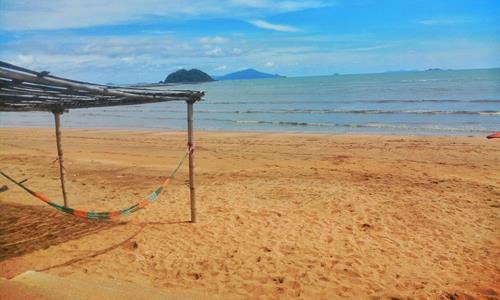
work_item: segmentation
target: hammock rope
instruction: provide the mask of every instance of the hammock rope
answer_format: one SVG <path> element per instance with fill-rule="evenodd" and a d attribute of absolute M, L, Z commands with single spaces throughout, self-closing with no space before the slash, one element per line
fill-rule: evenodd
<path fill-rule="evenodd" d="M 146 198 L 131 206 L 120 210 L 101 212 L 87 211 L 66 207 L 58 204 L 45 195 L 30 189 L 21 181 L 17 181 L 0 170 L 0 174 L 33 196 L 49 205 L 50 206 L 60 211 L 80 218 L 98 220 L 103 220 L 115 218 L 129 215 L 145 207 L 149 204 L 155 201 L 168 185 L 171 179 L 173 179 L 175 175 L 185 161 L 186 157 L 194 150 L 194 146 L 186 150 L 186 152 L 176 167 L 157 189 L 150 193 Z"/>

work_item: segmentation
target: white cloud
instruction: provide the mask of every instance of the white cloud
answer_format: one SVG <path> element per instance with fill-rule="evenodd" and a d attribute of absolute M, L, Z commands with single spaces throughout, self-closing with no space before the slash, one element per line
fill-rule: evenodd
<path fill-rule="evenodd" d="M 21 55 L 17 55 L 17 57 L 16 61 L 19 62 L 20 65 L 25 65 L 23 66 L 34 64 L 32 63 L 36 60 L 35 59 L 33 55 L 25 55 L 19 54 Z"/>
<path fill-rule="evenodd" d="M 232 49 L 231 53 L 235 55 L 239 55 L 243 53 L 243 50 L 239 48 L 236 47 Z"/>
<path fill-rule="evenodd" d="M 206 51 L 205 54 L 208 56 L 213 57 L 217 57 L 224 56 L 224 51 L 220 48 L 216 47 Z"/>
<path fill-rule="evenodd" d="M 447 17 L 426 19 L 418 21 L 419 24 L 424 25 L 430 26 L 437 25 L 451 25 L 465 22 L 470 21 L 470 18 L 466 17 L 449 16 Z"/>
<path fill-rule="evenodd" d="M 18 55 L 6 56 L 8 62 L 13 64 L 40 71 L 46 70 L 52 73 L 53 71 L 58 72 L 62 69 L 66 70 L 71 69 L 76 69 L 92 65 L 104 67 L 108 67 L 118 63 L 115 60 L 106 60 L 106 58 L 102 56 L 93 54 L 57 54 L 35 53 L 37 54 L 23 55 Z M 123 65 L 123 61 L 118 62 Z"/>
<path fill-rule="evenodd" d="M 45 70 L 60 76 L 95 82 L 156 82 L 180 65 L 190 68 L 198 68 L 209 71 L 223 65 L 232 66 L 239 60 L 244 60 L 248 53 L 245 49 L 251 49 L 251 45 L 240 38 L 223 38 L 219 36 L 211 36 L 207 41 L 223 44 L 202 45 L 199 37 L 185 37 L 168 34 L 163 35 L 155 34 L 151 35 L 113 36 L 81 36 L 68 33 L 60 34 L 40 33 L 23 39 L 7 41 L 0 48 L 0 60 L 7 61 L 13 64 L 40 71 Z"/>
<path fill-rule="evenodd" d="M 176 1 L 154 0 L 109 0 L 105 1 L 97 0 L 53 0 L 49 1 L 29 0 L 1 0 L 0 19 L 0 28 L 9 31 L 46 29 L 80 28 L 103 25 L 135 23 L 153 18 L 187 19 L 200 16 L 241 18 L 245 19 L 283 12 L 299 10 L 330 5 L 330 2 L 306 0 L 301 1 L 281 0 L 228 0 L 224 1 L 212 0 L 190 0 Z"/>
<path fill-rule="evenodd" d="M 296 28 L 291 26 L 276 24 L 270 23 L 266 21 L 262 20 L 255 20 L 248 22 L 255 26 L 259 28 L 264 29 L 282 32 L 296 32 L 299 30 Z"/>
<path fill-rule="evenodd" d="M 217 36 L 213 36 L 215 37 L 203 37 L 200 39 L 200 43 L 205 44 L 223 44 L 228 42 L 230 40 L 228 39 L 223 37 Z"/>
<path fill-rule="evenodd" d="M 231 2 L 236 5 L 245 6 L 252 8 L 264 8 L 273 10 L 284 11 L 293 11 L 311 8 L 316 8 L 334 5 L 337 4 L 331 0 L 327 1 L 309 0 L 295 1 L 285 0 L 287 1 L 259 0 L 232 0 Z"/>
<path fill-rule="evenodd" d="M 370 51 L 384 49 L 391 48 L 395 46 L 391 44 L 382 44 L 384 45 L 379 45 L 364 47 L 352 48 L 340 49 L 340 51 L 351 52 L 355 52 Z"/>
<path fill-rule="evenodd" d="M 214 69 L 217 71 L 226 71 L 228 69 L 227 65 L 224 65 L 220 66 Z"/>
<path fill-rule="evenodd" d="M 444 68 L 490 67 L 500 65 L 499 55 L 500 43 L 479 41 L 473 44 L 466 40 L 442 40 L 427 44 L 404 41 L 378 40 L 362 35 L 349 35 L 324 38 L 299 34 L 286 34 L 276 35 L 271 39 L 265 36 L 245 35 L 220 35 L 184 36 L 158 32 L 150 35 L 83 36 L 70 32 L 37 32 L 33 34 L 22 34 L 23 38 L 17 38 L 3 42 L 0 48 L 0 60 L 6 61 L 25 67 L 41 71 L 46 70 L 56 75 L 85 81 L 126 83 L 143 82 L 157 82 L 178 67 L 199 69 L 217 74 L 235 70 L 240 67 L 269 68 L 277 73 L 289 75 L 310 75 L 352 72 L 382 71 L 390 69 L 418 68 L 435 65 Z"/>
<path fill-rule="evenodd" d="M 70 28 L 79 28 L 102 25 L 120 24 L 140 21 L 152 16 L 176 18 L 180 16 L 195 16 L 203 14 L 219 14 L 221 10 L 214 0 L 192 0 L 178 1 L 144 0 L 140 1 L 130 0 L 110 0 L 106 1 L 94 0 L 54 0 L 48 1 L 28 0 L 22 1 L 2 0 L 2 8 L 0 12 L 0 25 L 3 29 L 12 31 L 19 30 L 53 29 Z"/>
<path fill-rule="evenodd" d="M 132 56 L 124 56 L 126 57 L 122 57 L 121 60 L 126 63 L 132 63 L 136 61 L 136 57 Z"/>
<path fill-rule="evenodd" d="M 204 50 L 199 47 L 197 40 L 185 40 L 167 36 L 147 36 L 143 37 L 131 36 L 118 37 L 114 36 L 86 36 L 84 39 L 78 36 L 66 35 L 55 36 L 41 35 L 27 40 L 13 41 L 2 45 L 0 52 L 1 60 L 32 69 L 50 71 L 54 74 L 86 80 L 104 82 L 109 81 L 118 76 L 131 77 L 130 72 L 134 73 L 133 77 L 138 77 L 140 69 L 152 73 L 147 75 L 153 83 L 159 79 L 154 78 L 156 72 L 160 72 L 162 78 L 165 71 L 157 70 L 162 66 L 168 70 L 172 70 L 174 65 L 184 64 L 195 68 L 200 57 L 206 57 Z M 148 81 L 145 79 L 139 79 L 136 81 Z"/>

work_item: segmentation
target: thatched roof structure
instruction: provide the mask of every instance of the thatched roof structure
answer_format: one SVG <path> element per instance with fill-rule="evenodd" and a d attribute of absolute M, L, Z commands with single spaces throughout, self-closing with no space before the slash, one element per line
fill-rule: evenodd
<path fill-rule="evenodd" d="M 179 90 L 171 90 L 143 87 L 109 86 L 71 80 L 50 75 L 47 71 L 37 72 L 0 61 L 0 111 L 42 111 L 61 112 L 76 108 L 83 108 L 126 105 L 171 101 L 178 101 L 195 102 L 201 100 L 205 93 L 199 91 Z"/>
<path fill-rule="evenodd" d="M 71 80 L 50 75 L 47 71 L 37 72 L 0 61 L 0 111 L 45 111 L 53 113 L 55 122 L 56 143 L 57 147 L 61 185 L 65 210 L 68 205 L 67 195 L 65 185 L 65 170 L 63 164 L 63 154 L 61 140 L 61 124 L 60 115 L 70 109 L 128 105 L 172 101 L 185 101 L 187 105 L 187 129 L 188 133 L 187 140 L 188 149 L 186 153 L 189 157 L 189 178 L 191 209 L 191 222 L 196 223 L 196 214 L 194 176 L 194 167 L 193 118 L 193 109 L 194 103 L 202 99 L 204 92 L 199 91 L 156 89 L 152 87 L 122 86 L 109 86 Z M 19 181 L 14 183 L 20 185 Z"/>

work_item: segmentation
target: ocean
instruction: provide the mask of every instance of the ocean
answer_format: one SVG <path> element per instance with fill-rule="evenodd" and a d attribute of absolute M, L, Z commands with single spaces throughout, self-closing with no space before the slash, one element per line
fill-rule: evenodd
<path fill-rule="evenodd" d="M 374 74 L 341 75 L 212 82 L 193 85 L 182 85 L 168 88 L 202 90 L 206 92 L 205 101 L 195 104 L 195 129 L 211 131 L 256 131 L 289 132 L 357 133 L 437 135 L 481 135 L 500 130 L 500 68 L 491 69 L 435 71 L 397 72 Z M 181 130 L 186 128 L 186 105 L 182 103 L 157 103 L 142 105 L 102 108 L 78 109 L 62 115 L 64 128 L 107 128 L 173 130 Z M 50 113 L 38 112 L 4 113 L 0 114 L 0 127 L 53 127 L 53 117 Z"/>

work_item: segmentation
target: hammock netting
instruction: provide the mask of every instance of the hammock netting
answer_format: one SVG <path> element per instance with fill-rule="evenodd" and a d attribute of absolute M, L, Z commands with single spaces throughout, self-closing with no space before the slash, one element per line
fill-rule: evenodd
<path fill-rule="evenodd" d="M 131 206 L 120 210 L 101 212 L 81 210 L 63 206 L 58 204 L 42 193 L 33 191 L 21 182 L 15 180 L 0 170 L 0 174 L 20 187 L 33 196 L 54 208 L 60 211 L 80 218 L 98 220 L 103 220 L 115 218 L 129 215 L 145 207 L 149 204 L 157 200 L 159 196 L 167 187 L 170 181 L 175 175 L 184 162 L 187 156 L 192 149 L 188 149 L 188 150 L 176 167 L 157 189 L 150 193 L 146 198 Z"/>

